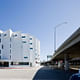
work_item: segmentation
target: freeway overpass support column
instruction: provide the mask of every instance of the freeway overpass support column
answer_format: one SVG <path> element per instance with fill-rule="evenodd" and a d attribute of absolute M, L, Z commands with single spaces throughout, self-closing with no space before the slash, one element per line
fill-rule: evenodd
<path fill-rule="evenodd" d="M 69 55 L 68 54 L 64 54 L 64 68 L 65 70 L 69 70 Z"/>

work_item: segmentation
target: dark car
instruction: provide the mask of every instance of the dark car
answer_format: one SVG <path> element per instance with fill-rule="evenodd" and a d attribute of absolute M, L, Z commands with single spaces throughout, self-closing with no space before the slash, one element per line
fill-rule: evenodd
<path fill-rule="evenodd" d="M 75 73 L 77 74 L 74 74 L 71 76 L 69 80 L 80 80 L 80 73 Z"/>

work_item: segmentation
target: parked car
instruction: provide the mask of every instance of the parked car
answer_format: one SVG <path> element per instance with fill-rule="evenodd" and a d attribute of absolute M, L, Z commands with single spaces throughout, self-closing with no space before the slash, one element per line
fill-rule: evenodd
<path fill-rule="evenodd" d="M 74 74 L 71 76 L 69 80 L 80 80 L 80 73 L 75 73 L 77 74 Z"/>

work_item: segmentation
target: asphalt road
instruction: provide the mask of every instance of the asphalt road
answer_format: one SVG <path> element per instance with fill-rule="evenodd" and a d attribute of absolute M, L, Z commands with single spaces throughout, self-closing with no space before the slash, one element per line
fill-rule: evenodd
<path fill-rule="evenodd" d="M 59 69 L 52 68 L 54 69 L 47 67 L 43 67 L 39 69 L 33 79 L 34 80 L 69 80 L 70 76 L 74 73 L 77 73 L 77 71 L 71 70 L 67 71 Z"/>

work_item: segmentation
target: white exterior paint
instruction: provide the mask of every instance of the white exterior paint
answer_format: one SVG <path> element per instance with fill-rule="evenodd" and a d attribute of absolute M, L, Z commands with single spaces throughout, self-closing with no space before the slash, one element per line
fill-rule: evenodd
<path fill-rule="evenodd" d="M 30 64 L 26 66 L 35 66 L 39 65 L 40 61 L 40 41 L 34 37 L 28 34 L 23 33 L 19 32 L 12 32 L 12 30 L 8 29 L 10 30 L 3 32 L 4 31 L 0 31 L 0 40 L 1 38 L 0 46 L 1 54 L 0 52 L 1 60 L 0 58 L 1 63 L 3 61 L 8 61 L 9 62 L 9 66 L 19 66 L 17 64 L 19 64 L 21 66 L 19 63 L 23 64 L 25 62 L 26 64 L 26 62 Z M 16 64 L 17 65 L 10 65 L 12 64 Z"/>

